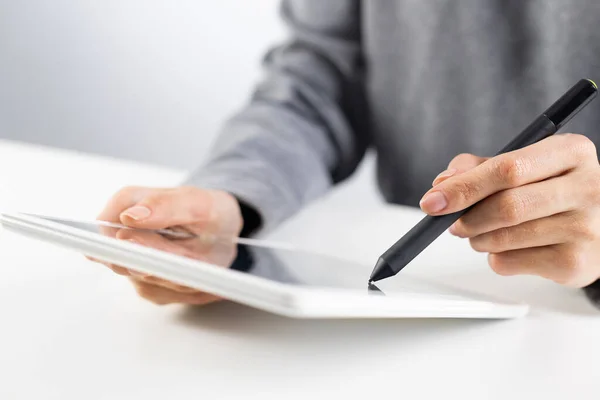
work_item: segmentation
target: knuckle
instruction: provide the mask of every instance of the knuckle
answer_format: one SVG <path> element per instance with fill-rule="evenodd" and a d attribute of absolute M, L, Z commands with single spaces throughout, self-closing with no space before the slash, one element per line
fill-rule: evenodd
<path fill-rule="evenodd" d="M 130 276 L 129 270 L 128 270 L 125 268 L 114 264 L 110 264 L 109 267 L 113 272 L 119 275 L 124 276 Z"/>
<path fill-rule="evenodd" d="M 137 281 L 134 281 L 134 286 L 136 291 L 139 296 L 146 299 L 150 299 L 154 297 L 155 290 L 154 289 L 151 285 L 141 282 Z"/>
<path fill-rule="evenodd" d="M 190 199 L 190 201 L 185 203 L 190 205 L 187 213 L 192 221 L 200 220 L 204 220 L 212 214 L 209 211 L 213 204 L 212 196 L 209 191 L 191 186 L 184 186 L 180 188 L 179 187 L 177 195 Z"/>
<path fill-rule="evenodd" d="M 469 225 L 465 223 L 464 223 L 463 219 L 459 219 L 458 221 L 454 223 L 454 227 L 452 229 L 453 233 L 458 237 L 463 238 L 469 237 L 469 231 L 470 233 Z"/>
<path fill-rule="evenodd" d="M 163 207 L 168 204 L 169 200 L 167 194 L 164 192 L 158 192 L 150 195 L 143 199 L 143 204 L 151 209 L 155 209 Z"/>
<path fill-rule="evenodd" d="M 492 270 L 497 274 L 503 276 L 507 276 L 512 274 L 508 264 L 503 258 L 501 254 L 490 254 L 488 258 L 488 263 Z"/>
<path fill-rule="evenodd" d="M 162 305 L 167 304 L 162 297 L 158 295 L 156 287 L 151 284 L 146 283 L 137 281 L 138 282 L 134 282 L 134 286 L 137 293 L 141 298 L 157 305 Z"/>
<path fill-rule="evenodd" d="M 564 137 L 567 142 L 567 146 L 576 154 L 583 159 L 583 158 L 594 157 L 596 160 L 597 154 L 596 147 L 592 140 L 585 136 L 580 134 L 569 133 L 564 135 Z"/>
<path fill-rule="evenodd" d="M 498 212 L 502 222 L 507 223 L 513 225 L 522 221 L 525 211 L 525 203 L 522 198 L 518 195 L 513 193 L 508 192 L 504 192 L 499 195 L 499 207 Z"/>
<path fill-rule="evenodd" d="M 175 291 L 171 288 L 155 283 L 150 279 L 154 277 L 146 277 L 141 279 L 137 278 L 130 278 L 138 295 L 142 298 L 156 305 L 164 305 L 181 302 L 181 297 L 187 293 Z"/>
<path fill-rule="evenodd" d="M 509 229 L 501 228 L 489 233 L 489 240 L 492 248 L 496 250 L 500 250 L 505 248 L 510 242 Z"/>
<path fill-rule="evenodd" d="M 474 156 L 468 153 L 462 153 L 457 155 L 451 160 L 451 161 L 449 165 L 460 165 L 470 161 L 473 157 Z"/>
<path fill-rule="evenodd" d="M 189 210 L 189 214 L 192 220 L 197 221 L 208 221 L 209 223 L 213 223 L 221 216 L 216 212 L 212 212 L 217 209 L 213 208 L 213 203 L 207 196 L 200 201 L 194 204 Z"/>
<path fill-rule="evenodd" d="M 128 198 L 132 197 L 134 194 L 140 190 L 140 187 L 136 186 L 126 186 L 117 191 L 116 193 L 113 197 L 113 199 Z"/>
<path fill-rule="evenodd" d="M 585 194 L 588 202 L 588 204 L 595 205 L 600 205 L 600 171 L 595 171 L 597 172 L 583 179 L 584 182 L 583 187 L 588 188 Z"/>
<path fill-rule="evenodd" d="M 177 192 L 182 195 L 187 196 L 197 196 L 199 192 L 204 192 L 203 190 L 193 186 L 188 185 L 184 185 L 177 188 L 176 189 Z"/>
<path fill-rule="evenodd" d="M 508 229 L 501 228 L 496 230 L 470 239 L 471 246 L 475 251 L 482 252 L 489 252 L 491 253 L 504 251 L 511 241 Z"/>
<path fill-rule="evenodd" d="M 112 220 L 115 219 L 115 215 L 123 211 L 124 205 L 129 204 L 132 200 L 136 198 L 142 188 L 138 186 L 127 186 L 121 188 L 111 196 L 104 208 L 97 216 L 97 219 L 104 220 L 108 219 Z"/>
<path fill-rule="evenodd" d="M 453 190 L 462 200 L 465 204 L 471 204 L 478 196 L 482 191 L 482 186 L 479 182 L 475 181 L 467 180 L 460 180 L 454 184 L 456 185 Z"/>
<path fill-rule="evenodd" d="M 585 266 L 585 257 L 584 252 L 573 246 L 563 251 L 560 258 L 563 270 L 560 279 L 558 283 L 567 285 L 577 280 Z"/>
<path fill-rule="evenodd" d="M 469 238 L 470 245 L 472 249 L 478 252 L 487 252 L 488 248 L 480 237 Z"/>
<path fill-rule="evenodd" d="M 582 268 L 583 262 L 582 252 L 575 249 L 571 249 L 564 253 L 564 265 L 569 271 L 576 272 Z"/>
<path fill-rule="evenodd" d="M 551 280 L 556 283 L 560 285 L 568 286 L 572 281 L 574 278 L 569 275 L 569 273 L 564 273 L 563 274 L 559 274 L 559 275 L 554 277 L 550 277 Z"/>
<path fill-rule="evenodd" d="M 525 159 L 516 157 L 502 157 L 496 162 L 495 169 L 499 175 L 498 180 L 510 187 L 515 187 L 523 185 L 526 181 L 526 177 L 530 169 L 530 165 Z"/>
<path fill-rule="evenodd" d="M 596 240 L 598 235 L 594 227 L 595 225 L 593 221 L 591 216 L 585 215 L 573 217 L 571 224 L 571 230 L 575 237 L 580 241 L 588 242 L 592 242 Z"/>

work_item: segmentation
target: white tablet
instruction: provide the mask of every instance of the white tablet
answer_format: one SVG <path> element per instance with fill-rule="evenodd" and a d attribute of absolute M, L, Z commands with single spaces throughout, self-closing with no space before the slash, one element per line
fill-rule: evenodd
<path fill-rule="evenodd" d="M 6 229 L 37 239 L 56 244 L 107 262 L 135 270 L 216 295 L 223 298 L 284 316 L 302 318 L 513 318 L 525 315 L 528 309 L 527 305 L 517 304 L 445 287 L 401 274 L 370 287 L 367 282 L 372 266 L 356 264 L 345 260 L 298 250 L 291 247 L 252 240 L 203 237 L 180 232 L 140 230 L 97 221 L 87 222 L 24 214 L 1 214 L 0 220 Z"/>

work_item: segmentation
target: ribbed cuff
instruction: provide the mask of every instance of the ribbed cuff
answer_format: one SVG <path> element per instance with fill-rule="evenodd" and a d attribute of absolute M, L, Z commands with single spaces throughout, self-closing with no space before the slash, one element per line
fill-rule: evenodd
<path fill-rule="evenodd" d="M 240 237 L 250 237 L 260 230 L 262 223 L 262 217 L 254 207 L 247 204 L 245 202 L 238 198 L 238 202 L 240 207 L 243 223 L 242 229 L 240 233 Z"/>
<path fill-rule="evenodd" d="M 588 298 L 596 307 L 600 308 L 600 279 L 588 286 L 583 288 L 584 292 Z"/>

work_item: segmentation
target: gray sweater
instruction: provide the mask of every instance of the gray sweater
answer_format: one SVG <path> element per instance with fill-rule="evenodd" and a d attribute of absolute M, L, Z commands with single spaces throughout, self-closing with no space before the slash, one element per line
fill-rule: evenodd
<path fill-rule="evenodd" d="M 600 1 L 592 0 L 283 0 L 282 14 L 290 29 L 290 40 L 268 53 L 264 61 L 265 75 L 247 106 L 225 124 L 209 161 L 191 176 L 188 183 L 203 187 L 227 190 L 258 210 L 267 229 L 275 226 L 354 171 L 368 148 L 374 148 L 378 156 L 378 181 L 383 194 L 389 202 L 416 206 L 434 178 L 456 154 L 466 152 L 491 156 L 581 77 L 600 79 Z M 600 145 L 600 102 L 594 102 L 566 126 L 569 131 L 586 134 Z"/>
<path fill-rule="evenodd" d="M 228 191 L 258 212 L 266 229 L 272 228 L 354 171 L 368 148 L 374 148 L 378 156 L 378 182 L 384 197 L 391 202 L 415 206 L 434 178 L 455 155 L 464 152 L 491 156 L 580 78 L 600 79 L 600 1 L 591 0 L 282 0 L 282 14 L 290 29 L 290 39 L 268 53 L 264 60 L 265 78 L 257 87 L 250 103 L 225 125 L 209 161 L 190 177 L 188 184 Z M 600 145 L 600 102 L 594 102 L 566 127 L 569 131 L 584 134 Z M 600 303 L 600 280 L 585 292 Z"/>

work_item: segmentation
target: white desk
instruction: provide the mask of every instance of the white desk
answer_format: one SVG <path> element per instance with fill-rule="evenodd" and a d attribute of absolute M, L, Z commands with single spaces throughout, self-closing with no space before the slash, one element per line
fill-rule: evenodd
<path fill-rule="evenodd" d="M 127 280 L 73 253 L 1 231 L 0 242 L 0 399 L 170 399 L 277 398 L 281 399 L 344 398 L 489 398 L 592 399 L 600 393 L 600 313 L 590 306 L 581 293 L 533 278 L 503 278 L 495 276 L 485 265 L 485 256 L 469 251 L 467 244 L 445 235 L 411 265 L 410 273 L 433 276 L 446 282 L 532 303 L 531 316 L 513 321 L 411 320 L 387 321 L 307 321 L 286 319 L 226 302 L 200 309 L 154 306 L 137 298 Z M 174 185 L 184 176 L 182 172 L 0 141 L 0 206 L 14 209 L 92 219 L 114 191 L 125 184 Z M 368 196 L 357 196 L 358 187 L 349 186 L 310 208 L 274 234 L 278 240 L 289 240 L 302 246 L 364 261 L 367 271 L 380 253 L 421 216 L 414 210 L 380 205 Z"/>

